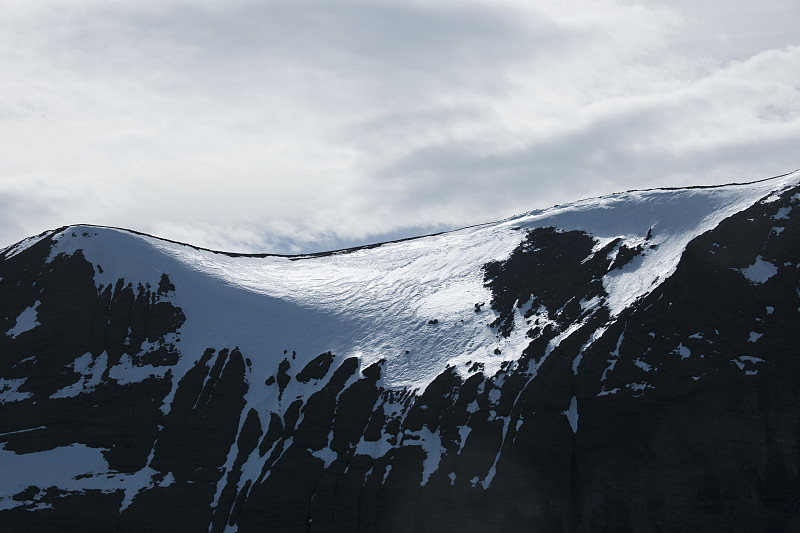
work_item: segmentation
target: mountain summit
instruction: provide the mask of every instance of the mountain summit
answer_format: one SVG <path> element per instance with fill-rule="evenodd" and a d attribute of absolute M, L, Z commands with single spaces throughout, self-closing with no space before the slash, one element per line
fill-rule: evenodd
<path fill-rule="evenodd" d="M 800 367 L 800 172 L 748 184 L 628 192 L 573 203 L 448 233 L 359 248 L 301 256 L 227 254 L 115 228 L 73 225 L 33 237 L 0 251 L 0 524 L 3 531 L 259 532 L 522 531 L 795 531 L 800 529 Z"/>

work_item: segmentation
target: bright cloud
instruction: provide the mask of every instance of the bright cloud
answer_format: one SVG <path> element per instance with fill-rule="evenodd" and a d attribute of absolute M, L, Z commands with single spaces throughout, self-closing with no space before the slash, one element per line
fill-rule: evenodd
<path fill-rule="evenodd" d="M 602 0 L 561 3 L 533 1 L 311 0 L 306 1 L 46 0 L 34 2 L 7 1 L 0 5 L 0 147 L 0 247 L 59 224 L 90 223 L 121 226 L 214 248 L 279 252 L 308 251 L 479 223 L 570 200 L 624 189 L 757 179 L 795 170 L 800 139 L 800 9 L 794 2 L 773 0 L 736 7 L 714 0 L 639 3 Z"/>

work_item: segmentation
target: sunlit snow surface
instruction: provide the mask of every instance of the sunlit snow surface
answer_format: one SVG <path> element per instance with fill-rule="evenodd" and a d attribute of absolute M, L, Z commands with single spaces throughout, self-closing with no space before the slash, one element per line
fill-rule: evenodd
<path fill-rule="evenodd" d="M 120 276 L 128 282 L 158 284 L 161 274 L 166 272 L 176 287 L 175 303 L 188 318 L 180 331 L 181 366 L 186 369 L 208 348 L 237 347 L 254 362 L 253 378 L 262 380 L 273 373 L 285 350 L 296 352 L 295 370 L 328 349 L 339 357 L 359 356 L 362 368 L 385 358 L 384 386 L 423 388 L 448 365 L 472 361 L 484 362 L 486 374 L 494 374 L 502 361 L 518 357 L 527 343 L 525 328 L 515 328 L 509 339 L 498 336 L 488 325 L 495 317 L 487 304 L 481 313 L 474 312 L 474 303 L 491 302 L 491 293 L 484 287 L 482 267 L 489 261 L 506 259 L 531 228 L 540 227 L 585 231 L 604 243 L 621 236 L 631 247 L 643 243 L 649 231 L 648 252 L 602 279 L 608 295 L 605 303 L 613 317 L 672 274 L 688 241 L 771 193 L 800 182 L 800 173 L 748 185 L 693 189 L 637 191 L 581 201 L 463 230 L 344 253 L 317 257 L 233 257 L 115 229 L 77 226 L 60 233 L 52 254 L 80 250 L 96 268 L 96 284 L 114 284 Z"/>

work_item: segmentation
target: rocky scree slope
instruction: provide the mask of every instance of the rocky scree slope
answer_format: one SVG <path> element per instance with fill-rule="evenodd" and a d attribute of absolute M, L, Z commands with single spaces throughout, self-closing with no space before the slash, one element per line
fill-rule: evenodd
<path fill-rule="evenodd" d="M 800 173 L 749 184 L 690 189 L 635 191 L 561 206 L 455 232 L 357 249 L 294 257 L 218 253 L 114 228 L 73 226 L 45 233 L 0 251 L 0 523 L 2 531 L 616 531 L 794 531 L 800 528 L 800 372 L 797 352 L 800 345 Z"/>

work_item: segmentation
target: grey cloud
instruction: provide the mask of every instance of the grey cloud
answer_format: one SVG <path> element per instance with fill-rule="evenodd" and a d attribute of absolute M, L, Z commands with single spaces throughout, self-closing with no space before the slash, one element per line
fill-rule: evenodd
<path fill-rule="evenodd" d="M 16 191 L 2 190 L 0 194 L 0 226 L 4 239 L 0 243 L 0 247 L 5 247 L 26 237 L 35 235 L 51 228 L 52 221 L 55 217 L 57 208 L 51 204 L 50 199 L 34 196 L 22 191 Z"/>
<path fill-rule="evenodd" d="M 472 143 L 451 143 L 418 150 L 382 169 L 382 179 L 403 183 L 403 187 L 394 187 L 398 209 L 409 209 L 425 198 L 445 199 L 450 204 L 481 212 L 490 206 L 503 205 L 512 206 L 521 211 L 577 199 L 575 191 L 580 189 L 581 197 L 637 188 L 709 184 L 751 180 L 780 174 L 794 170 L 799 165 L 797 147 L 800 142 L 800 129 L 779 138 L 731 138 L 718 145 L 678 153 L 668 146 L 660 146 L 657 141 L 663 130 L 664 114 L 682 111 L 660 107 L 624 116 L 616 116 L 594 123 L 585 129 L 528 145 L 524 148 L 501 153 L 482 154 L 480 149 Z M 687 113 L 680 122 L 689 132 L 692 127 L 692 117 Z"/>
<path fill-rule="evenodd" d="M 429 2 L 386 0 L 232 1 L 170 0 L 42 2 L 14 4 L 0 23 L 0 140 L 7 153 L 0 161 L 0 191 L 11 191 L 2 207 L 8 224 L 0 230 L 0 242 L 7 243 L 55 225 L 84 222 L 124 226 L 216 248 L 287 252 L 337 247 L 478 223 L 553 204 L 621 189 L 763 177 L 794 168 L 798 140 L 797 50 L 792 48 L 737 66 L 726 62 L 786 41 L 750 34 L 755 39 L 718 60 L 712 40 L 747 26 L 741 17 L 729 23 L 710 18 L 719 0 L 684 1 L 684 18 L 672 11 L 608 0 L 585 12 L 565 4 L 518 0 Z M 692 43 L 699 27 L 714 31 Z"/>
<path fill-rule="evenodd" d="M 300 2 L 280 1 L 227 3 L 224 8 L 214 5 L 170 4 L 158 9 L 142 9 L 135 4 L 110 4 L 94 10 L 85 18 L 52 12 L 53 45 L 61 51 L 65 59 L 81 60 L 80 54 L 95 59 L 108 58 L 97 66 L 113 67 L 129 58 L 137 61 L 128 65 L 133 68 L 168 59 L 160 56 L 140 57 L 161 45 L 169 45 L 189 63 L 195 62 L 202 68 L 212 68 L 221 62 L 242 63 L 259 56 L 279 56 L 307 61 L 319 66 L 340 67 L 354 56 L 392 67 L 437 71 L 508 61 L 531 53 L 565 41 L 565 37 L 574 31 L 561 27 L 541 16 L 536 18 L 483 4 L 424 4 L 412 2 L 376 2 L 339 0 Z"/>
<path fill-rule="evenodd" d="M 680 31 L 676 31 L 671 40 L 671 45 L 685 52 L 700 51 L 712 55 L 723 61 L 741 60 L 767 49 L 778 49 L 791 44 L 800 44 L 800 37 L 797 28 L 800 23 L 800 3 L 783 0 L 762 0 L 758 2 L 732 2 L 724 0 L 657 0 L 656 4 L 661 4 L 684 13 L 685 22 Z"/>

